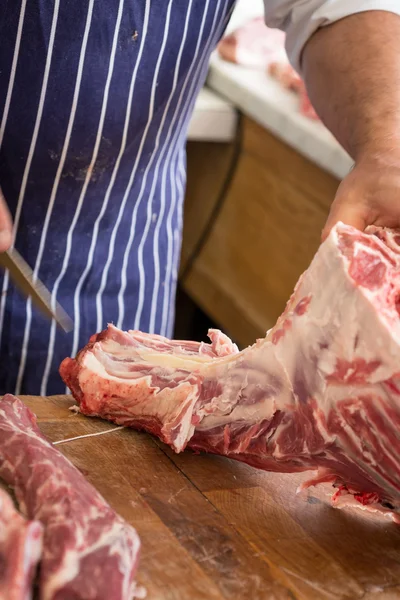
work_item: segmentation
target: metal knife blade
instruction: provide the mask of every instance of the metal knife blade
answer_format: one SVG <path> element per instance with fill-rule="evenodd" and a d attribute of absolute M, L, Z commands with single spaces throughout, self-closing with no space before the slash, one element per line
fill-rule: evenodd
<path fill-rule="evenodd" d="M 48 317 L 55 320 L 60 327 L 66 332 L 70 332 L 73 328 L 73 322 L 60 305 L 56 302 L 55 310 L 53 311 L 50 293 L 41 281 L 33 277 L 33 273 L 30 267 L 17 251 L 13 248 L 4 253 L 0 253 L 0 266 L 8 270 L 11 278 L 24 295 L 32 298 L 32 302 Z"/>

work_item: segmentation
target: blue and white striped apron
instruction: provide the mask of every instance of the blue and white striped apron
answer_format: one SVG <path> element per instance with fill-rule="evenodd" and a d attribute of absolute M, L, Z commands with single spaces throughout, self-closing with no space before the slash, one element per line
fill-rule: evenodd
<path fill-rule="evenodd" d="M 174 302 L 180 249 L 185 173 L 185 145 L 187 128 L 198 92 L 206 77 L 209 58 L 226 25 L 235 0 L 32 0 L 2 0 L 0 12 L 0 185 L 12 213 L 16 230 L 15 246 L 74 320 L 75 328 L 71 334 L 62 333 L 15 290 L 7 275 L 0 274 L 0 393 L 56 394 L 65 392 L 57 370 L 62 359 L 86 344 L 90 335 L 112 322 L 118 326 L 171 335 L 174 317 Z"/>

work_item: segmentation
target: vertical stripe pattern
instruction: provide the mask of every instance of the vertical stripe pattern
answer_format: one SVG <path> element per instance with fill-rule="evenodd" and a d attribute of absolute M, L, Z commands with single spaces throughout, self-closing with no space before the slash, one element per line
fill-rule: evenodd
<path fill-rule="evenodd" d="M 3 292 L 0 301 L 0 392 L 55 394 L 64 391 L 57 369 L 64 356 L 74 355 L 93 333 L 113 321 L 123 328 L 172 334 L 174 299 L 179 260 L 186 167 L 185 146 L 187 129 L 197 94 L 205 79 L 208 60 L 225 26 L 235 0 L 115 0 L 110 3 L 92 0 L 46 3 L 36 0 L 22 0 L 7 4 L 0 12 L 1 53 L 0 58 L 0 184 L 13 216 L 15 245 L 52 292 L 52 303 L 59 301 L 74 319 L 74 331 L 68 335 L 46 320 L 14 287 L 5 274 L 0 277 Z"/>
<path fill-rule="evenodd" d="M 61 270 L 55 282 L 52 292 L 52 305 L 54 310 L 56 305 L 58 289 L 67 269 L 71 256 L 73 234 L 81 212 L 81 208 L 84 201 L 87 189 L 90 182 L 95 164 L 97 159 L 103 130 L 105 115 L 108 103 L 109 93 L 114 64 L 119 31 L 122 15 L 124 0 L 120 0 L 114 33 L 113 42 L 110 57 L 108 73 L 104 92 L 102 108 L 92 157 L 79 198 L 72 222 L 67 235 L 66 252 L 63 261 Z M 41 384 L 41 395 L 46 395 L 47 391 L 47 384 L 53 359 L 56 325 L 55 320 L 51 324 L 49 347 L 44 373 Z M 74 327 L 78 329 L 79 323 Z"/>
<path fill-rule="evenodd" d="M 55 0 L 54 6 L 46 59 L 41 90 L 39 100 L 34 128 L 21 184 L 19 191 L 17 204 L 14 219 L 14 239 L 18 232 L 19 223 L 28 179 L 38 136 L 46 94 L 53 49 L 56 28 L 59 8 L 59 0 Z M 9 281 L 8 272 L 4 277 L 0 308 L 0 337 L 2 334 L 6 299 Z M 9 108 L 9 100 L 11 100 L 11 95 L 14 83 L 15 71 L 12 70 L 8 88 L 10 89 L 10 99 L 6 98 L 6 104 L 3 118 L 7 119 Z M 17 37 L 17 43 L 14 51 L 15 63 L 17 60 L 21 34 L 18 30 Z M 16 65 L 13 60 L 13 66 L 15 70 Z M 20 9 L 25 10 L 25 5 Z"/>
<path fill-rule="evenodd" d="M 166 142 L 163 147 L 158 161 L 156 165 L 150 192 L 150 196 L 147 200 L 147 217 L 144 229 L 142 233 L 138 248 L 139 284 L 139 295 L 134 322 L 134 328 L 139 330 L 143 308 L 145 291 L 143 256 L 143 246 L 147 236 L 150 220 L 153 216 L 152 209 L 152 203 L 155 187 L 158 181 L 160 162 L 163 161 L 165 151 L 170 148 L 173 143 L 172 138 L 172 132 L 177 130 L 177 116 L 182 107 L 182 102 L 185 96 L 185 92 L 191 76 L 193 67 L 195 66 L 204 30 L 204 26 L 209 6 L 209 0 L 206 0 L 203 17 L 201 22 L 199 35 L 197 41 L 194 54 L 194 59 L 184 82 L 180 96 L 167 132 Z M 132 244 L 135 237 L 136 229 L 136 210 L 132 222 L 130 236 L 124 255 L 122 284 L 119 294 L 119 307 L 120 309 L 118 321 L 121 327 L 124 317 L 124 305 L 121 300 L 125 292 L 127 279 L 126 275 L 128 258 L 131 254 Z M 161 216 L 163 213 L 164 203 L 162 199 L 165 189 L 162 182 L 161 187 Z M 146 181 L 143 181 L 141 189 L 142 197 Z M 154 234 L 155 240 L 158 232 L 156 228 Z M 164 164 L 168 164 L 168 158 Z M 157 279 L 157 273 L 155 273 L 155 279 Z"/>
<path fill-rule="evenodd" d="M 93 9 L 94 0 L 89 0 L 87 16 L 81 50 L 79 60 L 72 104 L 68 125 L 60 159 L 50 197 L 41 234 L 39 247 L 32 278 L 37 279 L 38 273 L 46 243 L 47 234 L 61 175 L 63 171 L 68 150 L 78 102 L 84 62 Z M 32 318 L 32 305 L 31 298 L 29 298 L 26 305 L 26 320 L 23 339 L 21 356 L 16 385 L 15 393 L 20 394 L 22 380 L 24 373 L 29 343 L 31 322 Z"/>

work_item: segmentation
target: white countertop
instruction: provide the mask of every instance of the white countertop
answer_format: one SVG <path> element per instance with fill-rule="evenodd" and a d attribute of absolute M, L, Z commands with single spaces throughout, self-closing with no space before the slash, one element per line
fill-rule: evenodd
<path fill-rule="evenodd" d="M 299 102 L 296 94 L 282 88 L 279 83 L 267 74 L 261 71 L 240 66 L 222 60 L 218 55 L 214 54 L 211 60 L 207 85 L 215 92 L 226 98 L 246 115 L 252 118 L 296 150 L 333 175 L 341 179 L 347 174 L 353 164 L 351 159 L 322 123 L 314 121 L 300 114 L 299 109 Z"/>
<path fill-rule="evenodd" d="M 230 101 L 221 98 L 218 94 L 204 87 L 200 93 L 196 101 L 194 112 L 189 126 L 188 137 L 189 141 L 203 141 L 226 142 L 232 140 L 235 136 L 237 125 L 237 110 Z"/>

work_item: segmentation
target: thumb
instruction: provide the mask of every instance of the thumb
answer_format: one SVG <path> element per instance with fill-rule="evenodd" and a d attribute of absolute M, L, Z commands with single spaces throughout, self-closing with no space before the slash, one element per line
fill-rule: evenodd
<path fill-rule="evenodd" d="M 0 191 L 0 252 L 4 252 L 9 249 L 12 244 L 13 234 L 12 220 L 8 208 L 1 190 Z"/>
<path fill-rule="evenodd" d="M 332 205 L 331 210 L 321 236 L 322 243 L 327 238 L 332 228 L 340 221 L 347 225 L 352 226 L 361 231 L 364 231 L 367 225 L 367 221 L 366 216 L 363 212 L 362 208 L 358 205 L 358 206 L 342 203 L 338 203 L 334 202 Z"/>

